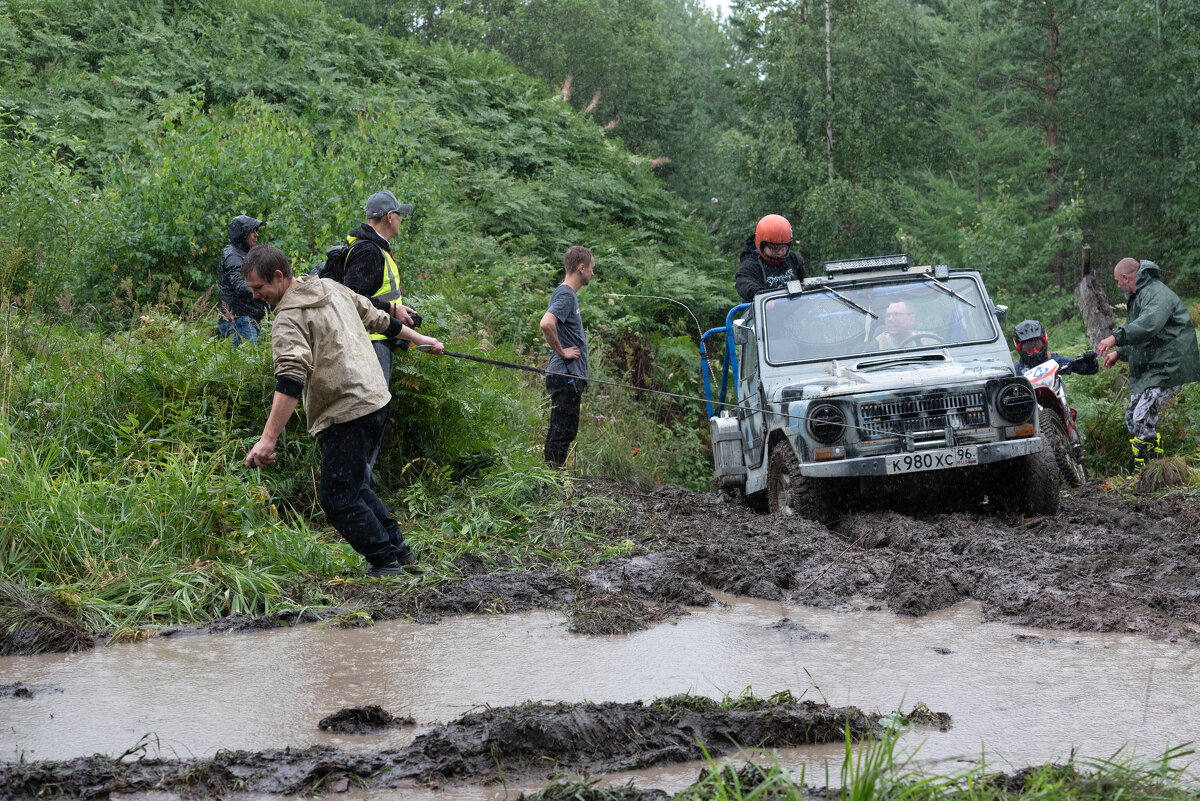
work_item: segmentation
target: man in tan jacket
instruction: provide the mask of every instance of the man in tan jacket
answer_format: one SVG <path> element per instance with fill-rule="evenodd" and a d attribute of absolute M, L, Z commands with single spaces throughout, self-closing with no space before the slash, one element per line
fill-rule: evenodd
<path fill-rule="evenodd" d="M 260 245 L 250 249 L 241 268 L 244 279 L 255 297 L 276 308 L 271 333 L 276 388 L 272 405 L 262 436 L 246 456 L 247 467 L 270 464 L 276 458 L 275 445 L 302 396 L 309 432 L 317 438 L 322 450 L 318 500 L 331 524 L 371 565 L 368 576 L 394 575 L 416 560 L 393 516 L 372 491 L 369 482 L 368 457 L 382 439 L 391 397 L 381 374 L 368 331 L 426 346 L 436 353 L 444 352 L 442 342 L 416 332 L 372 305 L 370 301 L 335 281 L 306 276 L 295 278 L 284 254 L 275 247 Z"/>

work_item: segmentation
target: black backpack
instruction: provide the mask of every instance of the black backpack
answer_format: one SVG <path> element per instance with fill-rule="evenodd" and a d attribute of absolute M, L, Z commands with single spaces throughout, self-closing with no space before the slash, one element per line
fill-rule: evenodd
<path fill-rule="evenodd" d="M 332 246 L 326 250 L 326 260 L 311 271 L 310 275 L 320 278 L 329 278 L 340 283 L 344 281 L 346 263 L 346 259 L 352 246 L 344 243 Z"/>

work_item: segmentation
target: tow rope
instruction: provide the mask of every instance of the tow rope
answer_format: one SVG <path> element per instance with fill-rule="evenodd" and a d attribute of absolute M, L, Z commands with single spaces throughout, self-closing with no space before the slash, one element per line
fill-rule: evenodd
<path fill-rule="evenodd" d="M 559 376 L 578 379 L 580 377 L 569 373 L 560 372 L 461 353 L 444 350 L 441 355 L 449 356 L 486 364 L 531 372 L 547 376 Z M 592 378 L 580 379 L 589 384 L 593 383 L 682 399 L 708 403 L 705 398 L 643 387 L 634 385 Z M 713 400 L 713 405 L 736 407 L 736 403 L 729 403 Z M 428 346 L 418 346 L 419 350 L 429 352 Z"/>
<path fill-rule="evenodd" d="M 780 417 L 805 421 L 810 420 L 807 416 L 791 414 L 715 400 L 710 401 L 705 398 L 598 379 L 586 378 L 584 383 L 593 383 L 632 390 L 702 403 L 711 403 L 717 406 L 744 409 L 749 412 L 759 412 Z M 444 350 L 441 355 L 502 367 L 530 372 L 548 376 L 561 376 L 569 378 L 579 378 L 571 374 L 558 372 L 540 368 Z M 868 431 L 864 427 L 843 423 L 843 428 L 861 431 Z M 416 348 L 424 352 L 431 352 L 431 346 L 423 345 Z M 901 437 L 911 436 L 906 434 L 896 434 Z"/>

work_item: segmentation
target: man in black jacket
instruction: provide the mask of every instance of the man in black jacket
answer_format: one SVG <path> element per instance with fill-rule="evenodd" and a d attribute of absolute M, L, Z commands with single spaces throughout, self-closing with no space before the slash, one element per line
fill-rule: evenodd
<path fill-rule="evenodd" d="M 225 247 L 218 271 L 218 286 L 220 301 L 218 331 L 221 337 L 233 337 L 232 346 L 237 347 L 244 339 L 257 344 L 259 325 L 266 311 L 266 304 L 254 298 L 241 275 L 241 267 L 248 251 L 258 242 L 259 235 L 258 230 L 264 223 L 260 220 L 244 215 L 239 215 L 231 220 L 228 226 L 228 243 Z"/>
<path fill-rule="evenodd" d="M 754 234 L 747 239 L 740 256 L 740 265 L 735 276 L 735 287 L 742 299 L 749 302 L 760 292 L 782 288 L 791 280 L 801 280 L 805 277 L 804 262 L 801 256 L 791 250 L 792 230 L 789 221 L 782 216 L 773 214 L 763 217 L 758 223 Z"/>
<path fill-rule="evenodd" d="M 386 189 L 370 195 L 365 205 L 366 222 L 348 233 L 347 238 L 349 249 L 345 259 L 345 273 L 342 282 L 346 287 L 368 298 L 373 305 L 410 327 L 420 324 L 414 318 L 412 308 L 403 304 L 398 266 L 392 256 L 390 241 L 397 236 L 406 215 L 412 213 L 413 205 L 399 203 L 393 193 Z M 383 335 L 372 333 L 370 339 L 386 385 L 390 386 L 394 352 L 398 342 Z M 368 456 L 368 484 L 374 486 L 374 468 L 382 442 L 379 438 Z"/>
<path fill-rule="evenodd" d="M 385 190 L 370 195 L 365 206 L 366 222 L 348 233 L 347 240 L 350 249 L 346 257 L 343 282 L 347 287 L 368 298 L 375 307 L 389 314 L 410 327 L 414 325 L 411 308 L 403 304 L 398 266 L 392 256 L 390 240 L 397 236 L 406 215 L 412 212 L 413 205 L 399 203 L 392 192 Z M 395 340 L 372 334 L 372 343 L 381 367 L 385 381 L 390 384 Z"/>

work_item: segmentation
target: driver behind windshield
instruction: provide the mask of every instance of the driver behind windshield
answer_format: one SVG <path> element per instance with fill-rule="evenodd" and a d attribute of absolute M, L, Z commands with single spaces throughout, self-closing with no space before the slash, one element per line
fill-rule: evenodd
<path fill-rule="evenodd" d="M 897 349 L 909 344 L 914 337 L 913 327 L 915 315 L 908 303 L 904 301 L 899 301 L 889 304 L 884 315 L 885 329 L 873 339 L 879 350 Z"/>

